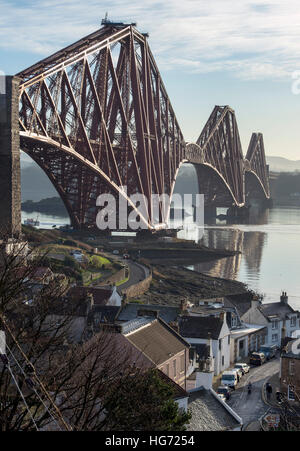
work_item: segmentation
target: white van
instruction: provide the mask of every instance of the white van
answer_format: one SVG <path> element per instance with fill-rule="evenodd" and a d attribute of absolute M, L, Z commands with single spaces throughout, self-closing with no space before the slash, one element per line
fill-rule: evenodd
<path fill-rule="evenodd" d="M 224 385 L 228 386 L 234 389 L 238 382 L 237 373 L 237 372 L 233 370 L 229 370 L 223 372 L 221 380 L 221 384 Z"/>

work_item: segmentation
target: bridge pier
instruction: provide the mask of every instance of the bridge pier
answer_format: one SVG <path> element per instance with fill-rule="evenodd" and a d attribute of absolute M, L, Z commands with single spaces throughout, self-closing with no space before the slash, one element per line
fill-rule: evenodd
<path fill-rule="evenodd" d="M 217 215 L 217 207 L 213 205 L 205 205 L 204 208 L 204 221 L 206 222 L 208 220 L 215 219 Z"/>
<path fill-rule="evenodd" d="M 246 205 L 251 208 L 251 207 L 260 208 L 258 209 L 272 208 L 273 204 L 273 199 L 271 198 L 250 198 L 246 200 Z"/>
<path fill-rule="evenodd" d="M 20 78 L 12 76 L 0 76 L 0 200 L 0 235 L 11 236 L 18 237 L 21 233 L 21 187 L 20 164 L 20 146 L 19 123 L 19 88 Z"/>
<path fill-rule="evenodd" d="M 249 217 L 249 215 L 250 207 L 245 206 L 243 207 L 231 206 L 227 211 L 227 217 L 231 219 L 245 219 Z"/>

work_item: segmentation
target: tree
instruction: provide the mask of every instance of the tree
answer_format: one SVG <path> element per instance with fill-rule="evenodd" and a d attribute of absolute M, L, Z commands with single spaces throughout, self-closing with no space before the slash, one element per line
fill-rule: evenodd
<path fill-rule="evenodd" d="M 151 369 L 133 375 L 128 372 L 117 392 L 113 389 L 108 393 L 107 406 L 109 413 L 107 421 L 107 426 L 109 430 L 134 431 L 181 431 L 185 430 L 185 426 L 189 421 L 191 417 L 190 413 L 180 412 L 177 404 L 173 399 L 174 391 L 173 387 L 162 378 L 160 372 L 155 369 Z"/>

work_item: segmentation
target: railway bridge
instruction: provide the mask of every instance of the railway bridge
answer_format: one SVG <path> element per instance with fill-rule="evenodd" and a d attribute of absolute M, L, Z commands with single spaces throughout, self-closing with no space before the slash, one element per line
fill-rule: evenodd
<path fill-rule="evenodd" d="M 134 24 L 114 23 L 104 20 L 100 29 L 24 70 L 13 77 L 6 77 L 6 91 L 0 97 L 0 184 L 9 194 L 2 204 L 9 214 L 11 224 L 17 227 L 20 220 L 20 181 L 19 154 L 21 149 L 31 157 L 47 175 L 61 197 L 69 214 L 72 226 L 76 228 L 94 227 L 97 213 L 96 198 L 103 193 L 110 193 L 127 201 L 130 210 L 138 209 L 130 197 L 137 192 L 150 199 L 153 194 L 172 196 L 177 175 L 182 164 L 193 163 L 198 171 L 199 192 L 204 194 L 206 207 L 226 206 L 241 209 L 247 205 L 247 200 L 252 193 L 264 199 L 270 199 L 268 168 L 266 164 L 262 133 L 253 133 L 246 156 L 244 158 L 234 110 L 228 106 L 215 106 L 196 143 L 186 143 L 162 79 L 148 43 L 148 35 L 139 32 Z M 154 225 L 152 206 L 149 201 L 146 214 L 139 219 L 150 229 L 165 227 L 165 222 Z"/>

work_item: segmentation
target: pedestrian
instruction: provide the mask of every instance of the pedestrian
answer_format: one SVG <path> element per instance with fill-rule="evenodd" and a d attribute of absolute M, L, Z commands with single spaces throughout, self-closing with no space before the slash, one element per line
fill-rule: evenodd
<path fill-rule="evenodd" d="M 266 386 L 267 398 L 270 399 L 272 392 L 272 387 L 270 383 L 267 383 Z"/>
<path fill-rule="evenodd" d="M 279 389 L 278 387 L 276 390 L 276 399 L 279 404 L 281 404 L 282 400 L 282 394 Z"/>

